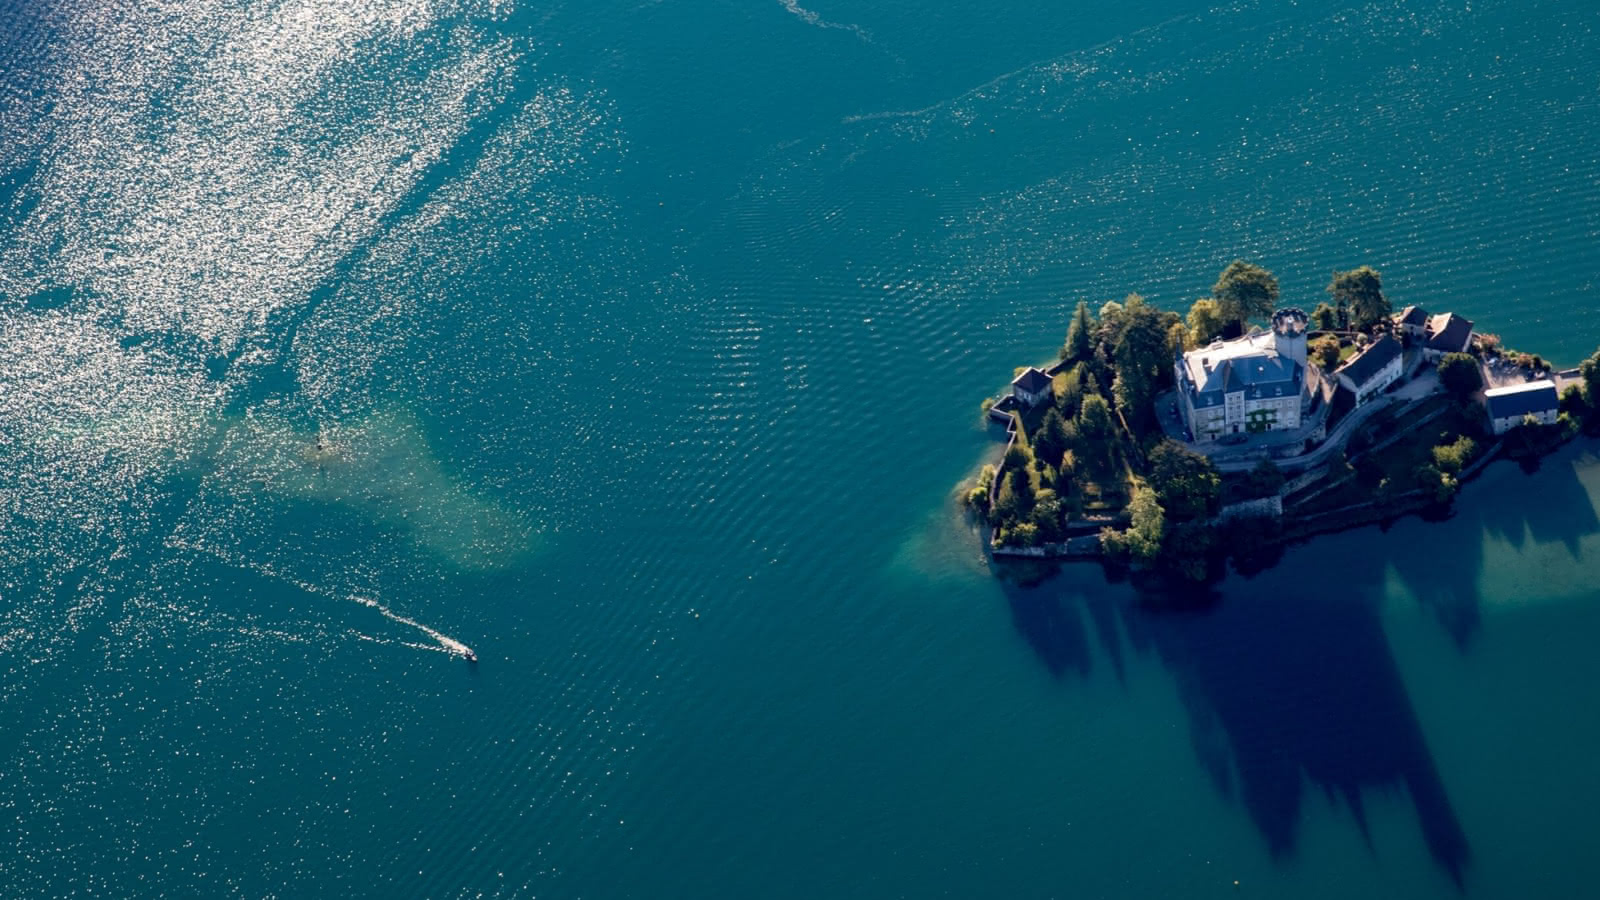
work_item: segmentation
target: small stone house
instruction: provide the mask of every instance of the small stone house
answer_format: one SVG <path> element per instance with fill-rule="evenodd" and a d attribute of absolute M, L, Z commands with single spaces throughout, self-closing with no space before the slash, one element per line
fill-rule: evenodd
<path fill-rule="evenodd" d="M 1393 318 L 1398 331 L 1415 339 L 1424 339 L 1427 324 L 1429 317 L 1426 311 L 1417 305 L 1409 305 L 1397 314 Z"/>
<path fill-rule="evenodd" d="M 1021 403 L 1029 407 L 1037 406 L 1041 402 L 1050 397 L 1052 379 L 1047 373 L 1036 367 L 1028 367 L 1012 381 L 1012 395 Z"/>
<path fill-rule="evenodd" d="M 1485 403 L 1494 434 L 1500 435 L 1522 424 L 1528 415 L 1542 425 L 1556 425 L 1559 412 L 1559 398 L 1555 383 L 1549 378 L 1517 385 L 1490 389 L 1485 392 Z"/>
<path fill-rule="evenodd" d="M 1355 395 L 1357 406 L 1364 404 L 1398 380 L 1403 373 L 1403 351 L 1399 342 L 1392 337 L 1384 335 L 1360 353 L 1352 357 L 1334 373 L 1341 384 Z"/>
<path fill-rule="evenodd" d="M 1423 349 L 1426 358 L 1436 361 L 1448 353 L 1465 352 L 1470 348 L 1473 331 L 1473 322 L 1453 313 L 1444 313 L 1430 317 L 1425 328 Z"/>

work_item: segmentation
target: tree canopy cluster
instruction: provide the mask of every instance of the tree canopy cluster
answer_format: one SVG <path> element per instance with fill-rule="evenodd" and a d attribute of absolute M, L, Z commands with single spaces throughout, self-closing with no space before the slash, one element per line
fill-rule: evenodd
<path fill-rule="evenodd" d="M 1589 434 L 1600 433 L 1600 348 L 1578 365 L 1578 383 L 1569 385 L 1560 397 L 1560 414 L 1574 426 L 1582 426 Z"/>
<path fill-rule="evenodd" d="M 1212 287 L 1212 297 L 1217 303 L 1224 326 L 1223 338 L 1231 338 L 1243 334 L 1245 323 L 1251 319 L 1264 319 L 1272 316 L 1280 295 L 1278 281 L 1272 273 L 1259 265 L 1241 260 L 1236 260 L 1224 269 Z"/>
<path fill-rule="evenodd" d="M 1270 459 L 1262 459 L 1252 471 L 1246 476 L 1244 484 L 1247 496 L 1252 499 L 1263 498 L 1279 493 L 1287 481 L 1287 477 L 1277 464 Z"/>
<path fill-rule="evenodd" d="M 1333 335 L 1325 335 L 1308 344 L 1309 358 L 1325 371 L 1332 372 L 1338 367 L 1341 355 L 1341 346 L 1338 338 Z"/>
<path fill-rule="evenodd" d="M 1337 319 L 1349 329 L 1365 331 L 1388 321 L 1392 311 L 1391 304 L 1383 293 L 1380 273 L 1371 267 L 1364 265 L 1351 270 L 1335 272 L 1325 290 L 1333 299 Z"/>
<path fill-rule="evenodd" d="M 1441 358 L 1437 367 L 1441 384 L 1452 397 L 1459 401 L 1465 402 L 1484 386 L 1479 361 L 1466 353 L 1450 353 Z"/>
<path fill-rule="evenodd" d="M 1102 305 L 1098 317 L 1090 316 L 1087 302 L 1079 300 L 1069 326 L 1060 356 L 1065 363 L 1087 366 L 1099 384 L 1110 386 L 1110 398 L 1132 427 L 1142 432 L 1153 420 L 1151 405 L 1157 393 L 1171 383 L 1170 370 L 1175 346 L 1173 339 L 1183 322 L 1177 314 L 1151 306 L 1139 294 L 1129 294 L 1122 302 L 1112 301 Z"/>
<path fill-rule="evenodd" d="M 1370 266 L 1365 265 L 1346 271 L 1335 271 L 1325 289 L 1332 302 L 1320 302 L 1310 315 L 1314 328 L 1325 331 L 1372 331 L 1378 326 L 1387 324 L 1392 313 L 1392 306 L 1383 291 L 1380 272 Z"/>
<path fill-rule="evenodd" d="M 1214 540 L 1211 518 L 1218 512 L 1222 478 L 1209 458 L 1165 439 L 1150 452 L 1147 478 L 1137 480 L 1129 506 L 1130 524 L 1126 530 L 1104 529 L 1101 535 L 1102 545 L 1112 558 L 1184 575 L 1197 581 L 1209 571 Z"/>
<path fill-rule="evenodd" d="M 1078 362 L 1052 379 L 1050 403 L 1039 413 L 1023 417 L 1016 423 L 1016 438 L 996 474 L 986 469 L 967 496 L 968 505 L 983 515 L 986 521 L 997 528 L 1000 543 L 1025 546 L 1062 540 L 1069 520 L 1082 513 L 1090 488 L 1120 496 L 1127 469 L 1121 428 L 1090 362 Z M 988 502 L 990 485 L 995 486 L 992 506 Z M 1031 431 L 1026 423 L 1029 419 L 1035 422 Z"/>

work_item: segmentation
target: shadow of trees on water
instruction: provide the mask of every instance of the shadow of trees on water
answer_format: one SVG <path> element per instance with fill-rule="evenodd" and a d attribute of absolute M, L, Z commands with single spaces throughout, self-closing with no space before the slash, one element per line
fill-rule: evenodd
<path fill-rule="evenodd" d="M 1404 522 L 1324 538 L 1255 560 L 1250 573 L 1199 587 L 1132 578 L 1132 600 L 1121 590 L 1077 590 L 1051 577 L 1058 569 L 1043 563 L 1001 565 L 1001 578 L 1015 628 L 1053 676 L 1090 678 L 1098 658 L 1124 681 L 1127 655 L 1154 657 L 1175 678 L 1189 721 L 1194 754 L 1218 790 L 1244 808 L 1276 859 L 1294 853 L 1308 786 L 1318 787 L 1345 807 L 1371 845 L 1363 797 L 1366 791 L 1403 792 L 1410 799 L 1431 857 L 1460 889 L 1470 854 L 1469 841 L 1447 794 L 1384 630 L 1381 605 L 1389 584 L 1397 577 L 1464 653 L 1482 627 L 1479 577 L 1484 566 L 1483 535 L 1511 543 L 1562 543 L 1578 560 L 1581 536 L 1600 532 L 1600 518 L 1578 476 L 1579 452 L 1569 450 L 1549 459 L 1533 477 L 1498 463 L 1492 483 L 1462 501 L 1448 524 Z M 1128 580 L 1108 571 L 1108 583 Z"/>

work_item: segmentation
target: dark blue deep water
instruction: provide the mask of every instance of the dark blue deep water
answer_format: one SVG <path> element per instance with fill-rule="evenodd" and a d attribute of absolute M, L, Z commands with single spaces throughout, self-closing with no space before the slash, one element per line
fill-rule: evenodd
<path fill-rule="evenodd" d="M 989 570 L 950 490 L 998 449 L 975 412 L 1017 365 L 1051 355 L 1073 303 L 1138 292 L 1184 307 L 1236 256 L 1274 268 L 1290 302 L 1312 305 L 1334 267 L 1377 265 L 1394 300 L 1461 312 L 1514 345 L 1572 365 L 1600 341 L 1600 9 L 1582 2 L 1243 2 L 979 0 L 380 0 L 0 1 L 0 894 L 19 897 L 1586 897 L 1599 885 L 1600 444 L 1575 444 L 1530 473 L 1498 462 L 1461 495 L 1454 517 L 1324 537 L 1161 615 L 1093 567 L 1038 577 Z"/>

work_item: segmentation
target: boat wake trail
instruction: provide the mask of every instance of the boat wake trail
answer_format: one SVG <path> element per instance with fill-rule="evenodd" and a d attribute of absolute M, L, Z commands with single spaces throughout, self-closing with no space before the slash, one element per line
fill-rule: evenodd
<path fill-rule="evenodd" d="M 431 627 L 394 612 L 374 599 L 354 596 L 353 600 L 376 610 L 387 619 L 418 630 L 433 640 L 435 644 L 429 645 L 401 642 L 417 649 L 435 650 L 470 659 L 475 659 L 475 654 L 469 646 Z"/>
<path fill-rule="evenodd" d="M 383 645 L 398 645 L 418 650 L 443 653 L 476 662 L 475 652 L 466 644 L 434 628 L 395 612 L 371 597 L 348 594 L 320 587 L 285 574 L 274 566 L 240 559 L 231 554 L 212 548 L 198 547 L 183 541 L 171 540 L 169 546 L 204 554 L 225 562 L 292 585 L 307 593 L 336 600 L 347 599 L 375 610 L 386 619 L 419 632 L 431 641 L 427 643 L 373 635 L 350 629 L 348 635 L 358 640 Z M 274 637 L 286 640 L 303 641 L 314 635 L 325 639 L 340 631 L 324 626 L 316 627 L 313 635 L 296 635 L 281 629 L 267 629 L 254 624 L 236 629 L 240 633 L 258 637 Z"/>
<path fill-rule="evenodd" d="M 780 4 L 791 14 L 799 18 L 807 24 L 823 29 L 849 31 L 865 42 L 871 43 L 871 36 L 858 25 L 832 22 L 823 18 L 815 12 L 800 6 L 798 0 L 779 0 Z"/>

